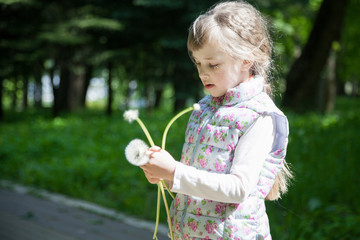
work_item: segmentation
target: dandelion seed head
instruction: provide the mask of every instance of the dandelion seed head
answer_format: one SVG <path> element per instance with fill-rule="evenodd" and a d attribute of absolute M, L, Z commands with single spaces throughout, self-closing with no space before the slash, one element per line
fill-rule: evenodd
<path fill-rule="evenodd" d="M 141 166 L 145 164 L 150 160 L 148 155 L 146 153 L 147 149 L 149 148 L 147 144 L 142 140 L 138 139 L 134 139 L 129 143 L 125 149 L 125 155 L 128 161 L 133 165 L 137 166 Z"/>
<path fill-rule="evenodd" d="M 193 107 L 195 111 L 199 111 L 201 108 L 199 104 L 198 103 L 194 103 L 196 104 L 193 104 Z"/>
<path fill-rule="evenodd" d="M 135 110 L 129 110 L 125 111 L 123 115 L 124 119 L 130 123 L 137 119 L 139 116 L 139 112 L 136 108 Z"/>

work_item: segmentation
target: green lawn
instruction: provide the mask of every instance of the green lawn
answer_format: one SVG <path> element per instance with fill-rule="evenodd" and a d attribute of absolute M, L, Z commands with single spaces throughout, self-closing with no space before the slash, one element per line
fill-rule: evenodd
<path fill-rule="evenodd" d="M 103 116 L 103 112 L 89 111 L 68 115 L 54 119 L 49 118 L 49 111 L 45 110 L 41 112 L 29 112 L 25 114 L 7 112 L 6 122 L 0 124 L 0 179 L 5 179 L 90 201 L 145 219 L 155 220 L 156 186 L 148 183 L 140 169 L 131 165 L 125 160 L 124 149 L 128 142 L 134 138 L 146 139 L 142 131 L 136 122 L 130 124 L 124 121 L 121 112 L 117 112 L 110 118 Z M 360 201 L 358 197 L 360 178 L 357 173 L 360 168 L 360 133 L 360 99 L 351 99 L 339 98 L 335 114 L 328 115 L 310 114 L 302 115 L 286 112 L 290 123 L 290 135 L 287 159 L 295 174 L 295 179 L 287 195 L 280 201 L 267 203 L 273 239 L 354 239 L 360 236 Z M 148 114 L 142 111 L 140 116 L 148 128 L 156 144 L 160 145 L 163 130 L 172 116 L 168 111 L 162 110 Z M 167 140 L 167 148 L 175 157 L 179 159 L 188 113 L 173 125 L 169 132 Z M 165 221 L 165 211 L 163 207 L 161 221 Z"/>

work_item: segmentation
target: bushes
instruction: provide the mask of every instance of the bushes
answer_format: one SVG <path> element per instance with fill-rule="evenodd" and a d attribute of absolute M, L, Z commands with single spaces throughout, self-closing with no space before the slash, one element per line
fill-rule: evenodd
<path fill-rule="evenodd" d="M 333 114 L 324 116 L 316 114 L 299 115 L 288 113 L 290 125 L 290 135 L 287 159 L 295 173 L 295 179 L 287 194 L 278 202 L 268 202 L 268 211 L 274 239 L 352 239 L 360 236 L 360 231 L 355 226 L 360 224 L 360 208 L 357 194 L 360 184 L 360 179 L 356 171 L 360 166 L 359 158 L 360 154 L 358 129 L 360 128 L 360 101 L 353 99 L 338 99 L 337 111 Z"/>

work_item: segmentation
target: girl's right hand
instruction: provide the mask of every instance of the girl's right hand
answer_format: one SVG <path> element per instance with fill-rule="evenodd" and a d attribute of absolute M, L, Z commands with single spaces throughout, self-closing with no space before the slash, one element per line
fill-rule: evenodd
<path fill-rule="evenodd" d="M 163 150 L 159 147 L 155 146 L 150 148 L 147 153 L 150 157 L 150 161 L 147 164 L 140 166 L 143 170 L 145 174 L 146 177 L 150 183 L 154 184 L 158 182 L 162 179 L 169 181 L 172 181 L 174 176 L 176 161 L 166 150 Z"/>

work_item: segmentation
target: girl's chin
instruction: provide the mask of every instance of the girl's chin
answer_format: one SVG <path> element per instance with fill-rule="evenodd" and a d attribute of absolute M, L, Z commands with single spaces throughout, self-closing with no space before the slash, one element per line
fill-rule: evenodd
<path fill-rule="evenodd" d="M 206 89 L 207 92 L 213 97 L 220 97 L 225 95 L 226 94 L 226 90 L 225 92 L 221 92 L 221 91 L 220 89 L 212 88 L 210 89 Z"/>
<path fill-rule="evenodd" d="M 209 94 L 213 97 L 218 98 L 216 97 L 221 97 L 225 95 L 225 92 L 224 94 L 214 93 L 209 92 Z"/>

